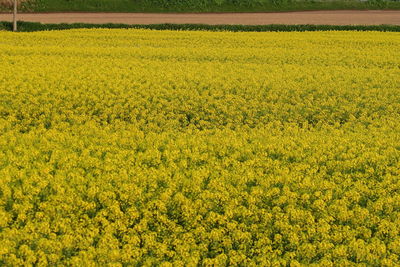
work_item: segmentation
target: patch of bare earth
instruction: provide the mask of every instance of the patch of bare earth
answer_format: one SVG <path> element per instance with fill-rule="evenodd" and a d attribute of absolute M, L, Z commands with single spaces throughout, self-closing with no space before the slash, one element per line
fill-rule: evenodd
<path fill-rule="evenodd" d="M 0 10 L 11 10 L 13 9 L 13 5 L 14 1 L 12 0 L 0 0 Z M 25 3 L 26 3 L 30 0 L 18 0 L 17 3 L 19 7 Z"/>

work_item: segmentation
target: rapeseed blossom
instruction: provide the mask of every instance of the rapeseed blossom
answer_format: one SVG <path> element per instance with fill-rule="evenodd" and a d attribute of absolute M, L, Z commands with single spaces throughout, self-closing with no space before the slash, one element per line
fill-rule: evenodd
<path fill-rule="evenodd" d="M 400 34 L 379 32 L 305 32 L 255 33 L 113 30 L 98 29 L 39 32 L 35 33 L 0 33 L 0 265 L 108 265 L 217 266 L 234 265 L 257 266 L 307 266 L 311 264 L 326 266 L 370 265 L 394 266 L 400 263 Z"/>

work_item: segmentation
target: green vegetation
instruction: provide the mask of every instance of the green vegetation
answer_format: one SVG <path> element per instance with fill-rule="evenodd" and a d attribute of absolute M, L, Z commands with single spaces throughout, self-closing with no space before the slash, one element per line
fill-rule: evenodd
<path fill-rule="evenodd" d="M 194 30 L 217 31 L 246 32 L 286 32 L 297 31 L 301 32 L 308 31 L 370 31 L 395 32 L 400 32 L 400 25 L 316 25 L 247 25 L 217 25 L 195 24 L 159 24 L 139 25 L 117 24 L 87 24 L 83 23 L 65 24 L 44 24 L 32 22 L 18 22 L 18 29 L 22 32 L 28 32 L 54 30 L 61 30 L 86 28 L 89 29 L 94 28 L 125 29 L 129 29 L 133 28 L 140 29 L 167 30 Z M 12 22 L 0 22 L 0 30 L 12 30 Z"/>
<path fill-rule="evenodd" d="M 307 0 L 303 1 L 283 0 L 34 0 L 23 3 L 23 11 L 44 12 L 71 11 L 106 12 L 254 12 L 277 11 L 319 10 L 361 9 L 400 9 L 400 1 L 394 1 L 375 0 L 363 1 L 350 0 L 328 1 L 317 1 Z"/>

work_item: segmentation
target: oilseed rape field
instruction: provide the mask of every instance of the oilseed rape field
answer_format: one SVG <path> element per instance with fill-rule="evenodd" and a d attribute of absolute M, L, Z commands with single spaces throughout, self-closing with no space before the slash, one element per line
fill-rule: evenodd
<path fill-rule="evenodd" d="M 226 32 L 81 29 L 77 30 L 25 33 L 0 32 L 0 265 L 5 266 L 238 266 L 400 266 L 400 34 L 384 32 L 290 32 L 238 33 Z"/>

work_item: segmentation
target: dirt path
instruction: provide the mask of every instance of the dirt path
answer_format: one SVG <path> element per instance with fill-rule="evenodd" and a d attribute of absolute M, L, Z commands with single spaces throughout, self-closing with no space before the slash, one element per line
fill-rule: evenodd
<path fill-rule="evenodd" d="M 266 13 L 197 13 L 193 14 L 183 13 L 178 14 L 142 13 L 47 13 L 25 14 L 19 14 L 18 20 L 47 23 L 72 23 L 76 22 L 89 23 L 113 23 L 136 24 L 178 23 L 224 24 L 244 24 L 251 25 L 274 24 L 319 24 L 342 25 L 370 25 L 389 24 L 400 25 L 400 11 L 306 11 L 302 12 Z M 12 17 L 11 14 L 0 14 L 0 21 L 11 21 Z"/>

